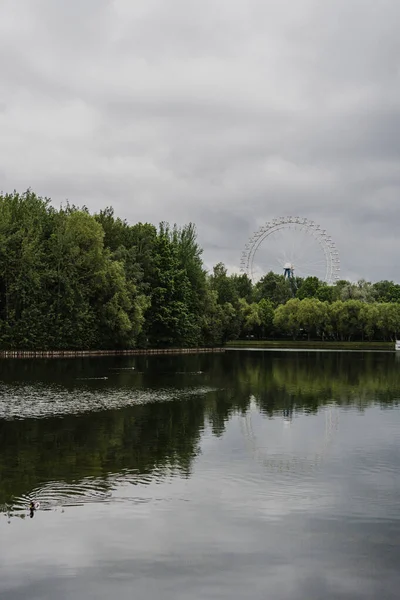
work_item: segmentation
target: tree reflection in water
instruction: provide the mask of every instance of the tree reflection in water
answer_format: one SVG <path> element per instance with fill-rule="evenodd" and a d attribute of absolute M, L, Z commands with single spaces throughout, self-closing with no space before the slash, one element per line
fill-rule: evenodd
<path fill-rule="evenodd" d="M 33 390 L 37 384 L 48 390 L 49 402 L 53 385 L 63 386 L 78 402 L 80 393 L 89 386 L 106 409 L 94 412 L 39 419 L 0 420 L 0 503 L 4 511 L 26 509 L 30 499 L 43 497 L 42 508 L 51 508 L 52 503 L 82 502 L 106 496 L 121 477 L 134 485 L 168 477 L 174 472 L 185 478 L 190 477 L 193 463 L 200 451 L 202 433 L 208 424 L 215 436 L 223 435 L 228 421 L 236 414 L 239 418 L 246 441 L 256 459 L 268 468 L 288 469 L 286 458 L 270 457 L 263 449 L 253 427 L 253 417 L 257 412 L 265 419 L 280 416 L 283 423 L 295 423 L 296 414 L 323 415 L 326 429 L 320 445 L 310 456 L 291 456 L 289 468 L 302 464 L 306 469 L 318 467 L 333 440 L 338 424 L 337 407 L 356 407 L 361 411 L 375 402 L 382 407 L 398 404 L 400 395 L 400 372 L 396 355 L 392 353 L 307 352 L 253 352 L 244 350 L 212 355 L 161 357 L 138 357 L 122 359 L 98 359 L 87 361 L 11 361 L 3 364 L 3 402 L 16 386 L 28 382 Z M 105 389 L 109 398 L 115 392 L 131 395 L 133 390 L 150 390 L 155 397 L 152 403 L 107 410 Z M 157 401 L 157 389 L 180 389 L 179 400 Z M 200 376 L 202 386 L 216 391 L 185 396 L 185 390 L 199 384 Z M 81 381 L 82 377 L 97 377 L 106 372 L 114 374 L 105 381 Z"/>

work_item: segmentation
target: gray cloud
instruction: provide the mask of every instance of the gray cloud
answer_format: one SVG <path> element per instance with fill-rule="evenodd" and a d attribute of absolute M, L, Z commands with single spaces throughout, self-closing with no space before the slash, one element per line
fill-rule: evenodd
<path fill-rule="evenodd" d="M 400 279 L 400 273 L 394 257 L 400 248 L 397 238 L 397 208 L 399 191 L 400 119 L 400 40 L 397 30 L 400 6 L 395 0 L 333 0 L 267 1 L 223 0 L 186 3 L 182 0 L 135 2 L 128 0 L 83 0 L 79 4 L 58 0 L 4 0 L 0 8 L 0 187 L 5 191 L 30 187 L 59 203 L 67 199 L 95 210 L 108 204 L 130 221 L 196 222 L 207 266 L 223 260 L 230 268 L 238 270 L 241 250 L 251 232 L 265 221 L 280 215 L 296 214 L 317 220 L 335 239 L 341 256 L 343 276 Z"/>

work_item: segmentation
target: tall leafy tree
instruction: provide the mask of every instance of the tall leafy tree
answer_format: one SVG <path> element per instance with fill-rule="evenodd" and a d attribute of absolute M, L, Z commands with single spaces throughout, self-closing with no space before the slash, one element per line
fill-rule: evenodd
<path fill-rule="evenodd" d="M 227 270 L 224 264 L 221 262 L 214 266 L 212 275 L 210 277 L 210 285 L 213 290 L 217 292 L 218 303 L 222 304 L 229 303 L 233 305 L 237 304 L 239 297 L 234 280 L 227 275 Z"/>
<path fill-rule="evenodd" d="M 196 345 L 200 337 L 200 326 L 197 322 L 196 316 L 189 312 L 191 292 L 189 279 L 185 271 L 180 265 L 177 245 L 172 242 L 166 232 L 161 227 L 155 246 L 155 263 L 151 279 L 151 303 L 146 315 L 146 332 L 149 345 L 165 346 L 174 345 Z"/>
<path fill-rule="evenodd" d="M 255 298 L 257 302 L 263 298 L 272 302 L 273 306 L 278 306 L 279 304 L 283 304 L 293 297 L 293 290 L 290 283 L 283 275 L 279 275 L 271 271 L 261 278 L 255 285 Z"/>

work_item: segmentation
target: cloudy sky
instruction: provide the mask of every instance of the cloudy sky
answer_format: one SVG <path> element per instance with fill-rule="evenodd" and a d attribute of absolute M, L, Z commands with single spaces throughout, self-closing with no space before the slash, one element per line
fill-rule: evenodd
<path fill-rule="evenodd" d="M 396 0 L 134 0 L 2 0 L 0 9 L 0 188 L 4 191 L 32 189 L 59 204 L 67 199 L 95 210 L 108 205 L 131 222 L 144 221 L 195 222 L 207 266 L 223 260 L 230 270 L 238 270 L 241 251 L 249 235 L 265 221 L 281 215 L 300 215 L 317 221 L 333 238 L 339 250 L 343 277 L 375 279 L 392 278 L 400 282 L 398 209 L 400 186 L 400 35 L 400 3 Z"/>

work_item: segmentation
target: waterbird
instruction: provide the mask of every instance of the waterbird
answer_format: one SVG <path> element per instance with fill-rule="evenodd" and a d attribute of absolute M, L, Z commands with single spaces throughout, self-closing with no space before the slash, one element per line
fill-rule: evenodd
<path fill-rule="evenodd" d="M 31 518 L 33 518 L 35 511 L 39 508 L 40 504 L 37 502 L 33 502 L 35 501 L 31 500 L 29 505 L 30 517 Z"/>

